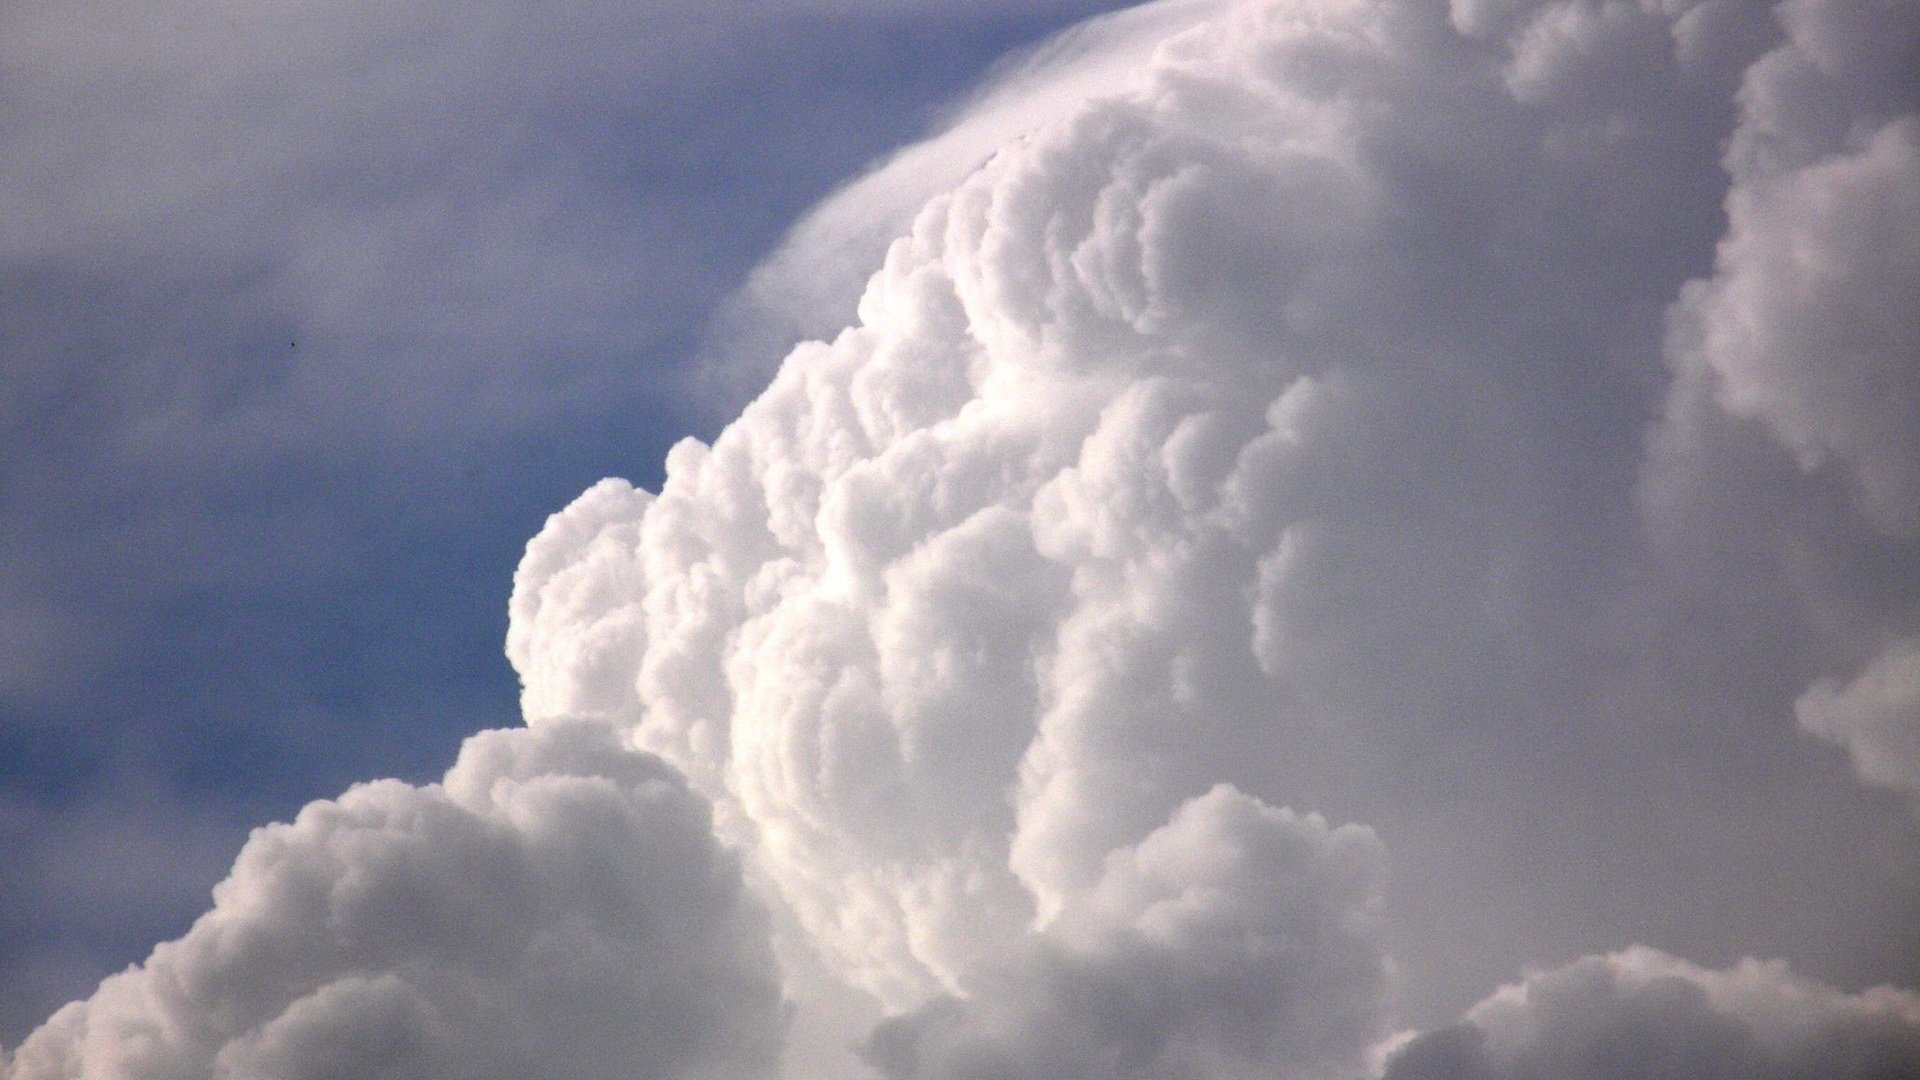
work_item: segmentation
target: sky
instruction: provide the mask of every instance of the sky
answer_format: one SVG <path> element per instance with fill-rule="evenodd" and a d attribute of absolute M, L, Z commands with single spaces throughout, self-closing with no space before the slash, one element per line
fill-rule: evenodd
<path fill-rule="evenodd" d="M 2 1077 L 1278 1078 L 1901 1077 L 1920 1073 L 1920 363 L 1920 10 L 1907 0 L 1171 0 L 1100 18 L 1101 4 L 750 4 L 723 26 L 696 5 L 83 5 L 54 1 L 0 11 L 0 364 L 0 1036 Z"/>

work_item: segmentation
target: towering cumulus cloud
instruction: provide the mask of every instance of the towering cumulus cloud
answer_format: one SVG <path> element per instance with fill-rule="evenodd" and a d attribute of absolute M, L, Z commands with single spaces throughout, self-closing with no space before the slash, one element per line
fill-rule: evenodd
<path fill-rule="evenodd" d="M 1152 59 L 1076 107 L 1045 114 L 916 216 L 864 290 L 856 326 L 797 350 L 714 443 L 681 442 L 657 496 L 606 480 L 532 540 L 513 587 L 508 652 L 523 680 L 527 730 L 476 736 L 441 786 L 365 786 L 255 836 L 201 924 L 30 1037 L 8 1077 L 481 1076 L 1064 1078 L 1891 1076 L 1920 1075 L 1920 996 L 1879 984 L 1919 978 L 1920 840 L 1909 805 L 1854 785 L 1836 741 L 1873 784 L 1920 790 L 1920 336 L 1920 9 L 1898 0 L 1600 2 L 1277 0 L 1171 6 Z M 869 193 L 925 183 L 919 166 L 862 180 Z"/>

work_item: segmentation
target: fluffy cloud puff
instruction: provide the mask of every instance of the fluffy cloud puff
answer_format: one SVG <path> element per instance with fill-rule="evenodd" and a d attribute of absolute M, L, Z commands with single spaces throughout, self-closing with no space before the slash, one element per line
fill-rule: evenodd
<path fill-rule="evenodd" d="M 771 1074 L 784 1013 L 762 912 L 745 895 L 737 864 L 713 841 L 707 805 L 661 762 L 623 749 L 600 726 L 556 721 L 536 731 L 494 731 L 472 737 L 442 783 L 421 788 L 384 780 L 306 807 L 293 823 L 259 829 L 215 892 L 215 906 L 180 940 L 160 946 L 143 965 L 107 979 L 92 998 L 61 1010 L 18 1048 L 4 1074 L 10 1080 L 126 1080 L 480 1076 L 726 1078 Z"/>
<path fill-rule="evenodd" d="M 1888 1080 L 1920 1074 L 1920 996 L 1884 987 L 1851 996 L 1792 974 L 1784 964 L 1746 961 L 1729 970 L 1706 970 L 1654 950 L 1641 948 L 1582 960 L 1504 988 L 1471 1010 L 1462 1024 L 1412 1039 L 1390 1059 L 1383 1080 L 1581 1080 L 1629 1076 L 1646 1080 L 1814 1080 Z"/>

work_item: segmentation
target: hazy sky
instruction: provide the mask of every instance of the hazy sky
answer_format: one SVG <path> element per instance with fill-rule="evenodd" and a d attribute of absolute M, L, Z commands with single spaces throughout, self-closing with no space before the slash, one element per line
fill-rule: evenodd
<path fill-rule="evenodd" d="M 1907 0 L 1244 0 L 1167 1 L 1046 36 L 1112 4 L 749 4 L 722 23 L 700 6 L 35 4 L 0 11 L 0 862 L 0 1069 L 6 1077 L 1310 1078 L 1903 1077 L 1920 1073 L 1920 59 L 1920 8 Z"/>

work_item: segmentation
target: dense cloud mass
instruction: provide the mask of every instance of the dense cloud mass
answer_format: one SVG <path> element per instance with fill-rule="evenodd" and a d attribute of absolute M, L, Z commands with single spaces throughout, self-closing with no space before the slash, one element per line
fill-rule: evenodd
<path fill-rule="evenodd" d="M 791 1014 L 788 1076 L 985 1077 L 1477 1077 L 1906 1075 L 1920 1059 L 1920 1001 L 1896 988 L 1850 993 L 1741 954 L 1779 954 L 1851 984 L 1920 978 L 1910 919 L 1920 900 L 1920 839 L 1906 810 L 1851 784 L 1830 741 L 1874 784 L 1917 789 L 1920 461 L 1919 10 L 1898 1 L 1454 3 L 1274 0 L 1191 14 L 1125 81 L 1023 134 L 922 209 L 867 285 L 852 328 L 799 348 L 718 439 L 675 446 L 657 496 L 609 479 L 548 522 L 515 578 L 508 643 L 530 732 L 479 736 L 441 790 L 373 785 L 255 838 L 203 924 L 45 1027 L 18 1054 L 14 1076 L 119 1076 L 84 1055 L 148 1053 L 265 1076 L 353 1073 L 370 1024 L 418 1076 L 468 1076 L 471 1061 L 621 1063 L 600 1075 L 751 1075 L 781 1036 L 768 956 L 780 956 Z M 311 920 L 314 894 L 345 895 L 374 866 L 406 882 L 386 961 L 355 961 L 356 919 Z M 501 921 L 450 931 L 417 925 L 461 845 L 476 845 L 460 905 Z M 497 948 L 554 962 L 474 989 L 476 956 Z M 592 766 L 499 764 L 595 738 Z M 502 872 L 562 852 L 592 881 Z M 551 783 L 578 795 L 548 816 L 519 808 Z M 1473 1005 L 1513 972 L 1590 954 Z M 1697 948 L 1713 971 L 1629 944 Z M 291 981 L 240 998 L 238 970 Z M 541 978 L 576 989 L 592 1008 L 563 1009 Z M 725 845 L 768 917 L 736 894 Z M 377 842 L 332 839 L 363 816 Z M 612 1022 L 617 1041 L 588 1038 L 586 1017 Z"/>

